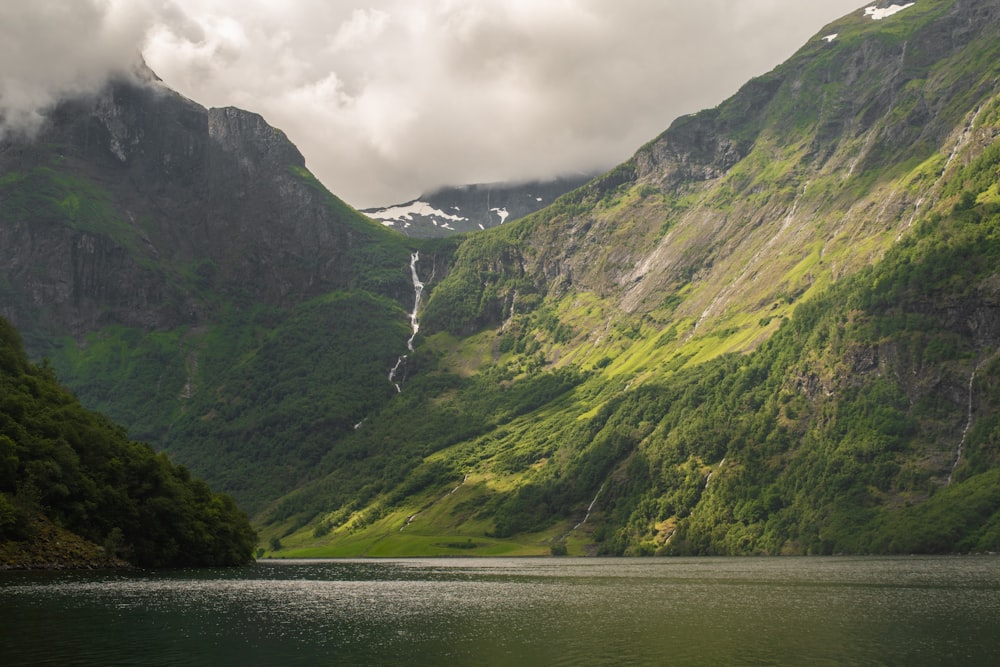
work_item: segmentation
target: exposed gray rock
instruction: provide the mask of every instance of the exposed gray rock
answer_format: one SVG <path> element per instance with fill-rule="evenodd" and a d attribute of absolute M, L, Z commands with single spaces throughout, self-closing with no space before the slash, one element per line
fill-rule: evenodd
<path fill-rule="evenodd" d="M 48 123 L 34 142 L 7 139 L 0 150 L 0 312 L 22 330 L 29 342 L 37 332 L 82 334 L 110 323 L 160 329 L 195 323 L 211 315 L 207 297 L 216 291 L 277 305 L 291 304 L 357 281 L 352 251 L 390 234 L 340 202 L 312 178 L 298 149 L 259 115 L 231 107 L 208 110 L 166 88 L 150 75 L 111 83 L 97 96 L 66 101 L 51 111 Z M 406 299 L 406 255 L 400 247 L 398 283 L 381 286 L 389 295 Z"/>

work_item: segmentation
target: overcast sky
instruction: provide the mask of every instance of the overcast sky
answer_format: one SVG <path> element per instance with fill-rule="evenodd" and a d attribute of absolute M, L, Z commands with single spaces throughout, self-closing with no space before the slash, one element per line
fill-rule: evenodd
<path fill-rule="evenodd" d="M 772 69 L 833 20 L 865 5 L 857 0 L 24 0 L 0 0 L 0 111 L 8 127 L 31 128 L 45 107 L 63 95 L 99 87 L 111 70 L 125 68 L 139 51 L 166 84 L 205 106 L 238 106 L 262 114 L 271 124 L 284 130 L 305 155 L 308 167 L 335 193 L 357 207 L 400 203 L 441 185 L 528 179 L 608 168 L 628 158 L 638 147 L 664 130 L 676 116 L 719 104 L 749 78 Z"/>

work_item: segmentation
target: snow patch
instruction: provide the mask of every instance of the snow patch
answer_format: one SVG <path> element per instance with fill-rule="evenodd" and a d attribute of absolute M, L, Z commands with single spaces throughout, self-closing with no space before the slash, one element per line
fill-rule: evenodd
<path fill-rule="evenodd" d="M 911 2 L 901 5 L 893 4 L 885 8 L 879 8 L 875 5 L 870 6 L 865 8 L 865 16 L 870 16 L 874 20 L 882 20 L 899 12 L 915 5 L 915 2 Z"/>
<path fill-rule="evenodd" d="M 835 33 L 823 37 L 822 39 L 826 41 L 828 43 L 832 43 L 839 35 L 839 33 Z"/>
<path fill-rule="evenodd" d="M 490 211 L 496 213 L 500 219 L 501 226 L 509 216 L 509 213 L 505 206 L 502 208 L 491 208 Z"/>
<path fill-rule="evenodd" d="M 429 203 L 420 201 L 416 201 L 406 205 L 390 207 L 373 212 L 369 216 L 377 220 L 388 221 L 412 221 L 414 216 L 419 216 L 428 217 L 435 216 L 446 220 L 459 221 L 467 221 L 468 219 L 464 217 L 456 215 L 452 215 L 435 208 Z"/>

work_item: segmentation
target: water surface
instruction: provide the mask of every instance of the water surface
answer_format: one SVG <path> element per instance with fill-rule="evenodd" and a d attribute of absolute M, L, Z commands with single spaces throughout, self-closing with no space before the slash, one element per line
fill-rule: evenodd
<path fill-rule="evenodd" d="M 144 573 L 0 573 L 0 665 L 538 665 L 996 665 L 1000 659 L 1000 559 L 993 557 L 938 558 L 604 559 L 470 559 L 265 561 L 251 567 L 227 570 L 180 570 Z"/>

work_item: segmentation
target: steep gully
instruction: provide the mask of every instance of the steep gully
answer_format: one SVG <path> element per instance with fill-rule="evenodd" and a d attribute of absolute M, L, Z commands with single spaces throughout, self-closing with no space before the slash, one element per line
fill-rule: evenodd
<path fill-rule="evenodd" d="M 592 500 L 586 509 L 586 513 L 582 520 L 576 524 L 559 539 L 564 540 L 588 521 L 597 502 L 607 483 L 606 480 L 600 487 Z M 706 477 L 704 486 L 702 492 L 707 491 L 713 475 L 722 469 L 726 462 L 726 457 L 724 456 L 715 469 L 710 471 Z M 970 416 L 969 420 L 971 424 L 971 379 L 970 382 Z M 668 537 L 664 544 L 668 544 L 673 536 L 672 532 Z M 407 526 L 416 515 L 407 520 Z M 959 447 L 959 458 L 961 455 L 961 444 Z M 457 486 L 451 493 L 457 490 Z M 968 431 L 968 424 L 965 430 Z"/>
<path fill-rule="evenodd" d="M 721 471 L 726 462 L 726 456 L 724 456 L 713 470 L 709 471 L 705 479 L 704 485 L 702 489 L 702 497 L 708 491 L 713 475 L 718 472 Z M 667 537 L 663 543 L 664 547 L 668 545 L 676 534 L 676 525 Z"/>
<path fill-rule="evenodd" d="M 418 311 L 420 307 L 424 285 L 419 278 L 417 267 L 419 260 L 419 251 L 415 251 L 411 256 L 410 266 L 411 278 L 414 289 L 414 305 L 410 315 L 411 335 L 407 342 L 408 352 L 414 352 L 414 341 L 419 329 Z M 394 384 L 398 392 L 402 391 L 401 386 L 396 380 L 396 374 L 409 355 L 401 355 L 389 374 L 389 381 Z M 429 506 L 430 507 L 458 491 L 468 480 L 467 473 L 461 483 Z M 401 532 L 413 522 L 423 511 L 410 515 L 400 530 Z"/>

